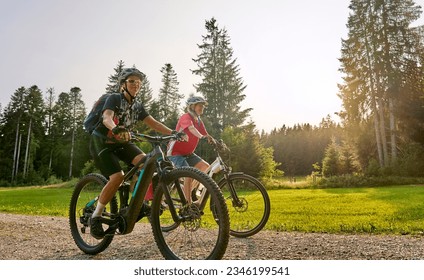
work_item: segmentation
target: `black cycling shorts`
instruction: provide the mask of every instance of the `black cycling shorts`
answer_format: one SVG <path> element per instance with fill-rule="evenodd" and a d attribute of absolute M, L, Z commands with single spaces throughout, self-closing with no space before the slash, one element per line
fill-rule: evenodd
<path fill-rule="evenodd" d="M 104 143 L 106 142 L 104 138 L 94 135 L 92 135 L 90 141 L 90 152 L 94 160 L 95 164 L 100 170 L 101 173 L 107 178 L 114 173 L 121 172 L 122 168 L 119 162 L 120 160 L 126 163 L 126 164 L 131 165 L 134 158 L 140 154 L 143 154 L 142 150 L 132 142 L 122 144 L 116 143 Z"/>

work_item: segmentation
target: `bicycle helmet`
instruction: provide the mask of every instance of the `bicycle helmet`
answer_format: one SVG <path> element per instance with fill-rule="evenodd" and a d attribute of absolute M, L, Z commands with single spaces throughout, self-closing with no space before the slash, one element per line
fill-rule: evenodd
<path fill-rule="evenodd" d="M 145 74 L 135 68 L 124 68 L 119 75 L 118 79 L 119 81 L 119 85 L 122 85 L 129 76 L 133 75 L 139 77 L 141 81 L 143 81 L 145 77 Z"/>
<path fill-rule="evenodd" d="M 206 106 L 208 105 L 207 101 L 202 97 L 198 96 L 192 96 L 187 99 L 186 104 L 188 107 L 192 105 L 194 105 L 200 103 L 204 104 Z"/>

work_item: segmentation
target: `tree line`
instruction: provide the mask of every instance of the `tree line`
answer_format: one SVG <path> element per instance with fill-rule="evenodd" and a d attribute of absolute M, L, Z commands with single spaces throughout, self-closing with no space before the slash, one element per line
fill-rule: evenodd
<path fill-rule="evenodd" d="M 348 34 L 341 41 L 340 71 L 343 75 L 343 83 L 339 84 L 338 96 L 342 102 L 342 109 L 337 113 L 341 120 L 338 124 L 328 116 L 324 117 L 318 125 L 300 124 L 289 127 L 284 125 L 268 133 L 257 131 L 254 122 L 246 122 L 252 108 L 242 108 L 241 104 L 245 97 L 244 91 L 246 86 L 240 74 L 240 69 L 234 56 L 227 30 L 219 27 L 215 18 L 205 21 L 206 34 L 198 45 L 199 53 L 193 60 L 198 67 L 191 72 L 201 77 L 201 81 L 194 85 L 195 90 L 210 102 L 203 119 L 210 133 L 216 138 L 222 138 L 231 148 L 230 162 L 235 170 L 246 172 L 254 176 L 269 178 L 282 175 L 295 176 L 315 174 L 327 177 L 349 174 L 363 174 L 369 176 L 397 175 L 402 176 L 424 176 L 424 68 L 424 27 L 412 27 L 413 22 L 419 18 L 423 10 L 411 0 L 352 0 L 349 6 L 350 12 L 347 20 Z M 12 95 L 10 103 L 2 110 L 0 126 L 0 178 L 2 185 L 16 183 L 31 183 L 48 180 L 53 177 L 64 179 L 80 175 L 92 165 L 88 151 L 89 136 L 82 130 L 82 122 L 87 112 L 81 97 L 81 91 L 77 86 L 56 97 L 53 87 L 48 89 L 44 97 L 37 85 L 30 88 L 20 88 Z M 162 76 L 162 85 L 155 99 L 147 77 L 138 96 L 152 116 L 173 128 L 184 108 L 183 96 L 178 89 L 178 76 L 169 62 L 160 69 Z M 105 88 L 106 92 L 115 92 L 119 73 L 126 64 L 119 60 Z M 205 142 L 198 146 L 198 153 L 208 161 L 214 160 L 214 153 Z M 139 126 L 138 131 L 149 132 L 146 127 Z"/>
<path fill-rule="evenodd" d="M 340 114 L 346 134 L 345 138 L 355 151 L 360 170 L 365 171 L 373 169 L 386 174 L 409 175 L 424 175 L 423 154 L 424 137 L 422 131 L 424 122 L 423 105 L 424 85 L 423 64 L 424 60 L 423 27 L 411 27 L 420 16 L 423 10 L 411 0 L 371 1 L 367 0 L 354 0 L 349 7 L 351 11 L 348 20 L 348 37 L 342 40 L 341 56 L 340 60 L 341 66 L 340 70 L 343 74 L 344 84 L 339 85 L 339 96 L 342 100 L 343 108 Z"/>
<path fill-rule="evenodd" d="M 83 122 L 90 108 L 82 101 L 82 91 L 78 86 L 57 95 L 54 88 L 49 88 L 45 93 L 35 85 L 29 88 L 20 87 L 12 95 L 9 104 L 2 110 L 0 118 L 0 185 L 42 184 L 77 177 L 94 168 L 89 152 L 89 136 L 83 129 Z M 218 139 L 223 137 L 236 153 L 249 155 L 250 164 L 236 155 L 232 154 L 232 165 L 256 176 L 269 176 L 276 172 L 272 149 L 263 146 L 253 125 L 245 123 L 251 109 L 241 109 L 241 102 L 245 99 L 243 82 L 239 74 L 239 67 L 233 55 L 229 37 L 225 28 L 220 28 L 213 17 L 205 23 L 207 35 L 202 37 L 202 42 L 199 46 L 200 53 L 195 60 L 198 69 L 192 70 L 193 74 L 202 77 L 202 81 L 194 86 L 197 92 L 208 100 L 209 106 L 204 120 L 211 135 Z M 178 76 L 171 63 L 165 63 L 161 69 L 162 83 L 157 98 L 153 98 L 153 93 L 148 77 L 143 81 L 137 99 L 142 102 L 153 117 L 171 127 L 175 127 L 179 117 L 183 112 L 185 105 L 184 95 L 179 92 Z M 105 93 L 118 92 L 118 74 L 126 67 L 124 61 L 120 60 L 109 77 L 109 82 L 105 87 Z M 199 146 L 199 153 L 208 160 L 213 158 L 212 148 L 204 143 Z M 152 133 L 141 123 L 136 129 L 140 132 Z M 142 148 L 147 152 L 149 146 Z"/>
<path fill-rule="evenodd" d="M 338 85 L 339 89 L 338 96 L 342 102 L 342 108 L 338 114 L 341 120 L 341 124 L 334 124 L 328 116 L 317 128 L 309 125 L 297 125 L 292 128 L 283 127 L 263 136 L 265 145 L 275 149 L 275 160 L 282 163 L 281 167 L 289 175 L 319 174 L 326 177 L 350 174 L 361 174 L 367 176 L 424 176 L 424 44 L 424 26 L 413 27 L 412 25 L 422 14 L 422 9 L 411 0 L 352 0 L 349 5 L 350 13 L 347 21 L 348 35 L 341 42 L 340 71 L 343 75 L 343 83 Z"/>

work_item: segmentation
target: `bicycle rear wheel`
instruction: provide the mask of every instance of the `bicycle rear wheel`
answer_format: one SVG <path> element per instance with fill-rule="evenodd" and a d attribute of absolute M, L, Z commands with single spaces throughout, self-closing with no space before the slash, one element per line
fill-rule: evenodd
<path fill-rule="evenodd" d="M 109 246 L 113 239 L 114 235 L 107 235 L 102 239 L 98 240 L 91 236 L 89 223 L 91 216 L 95 209 L 97 204 L 96 198 L 100 193 L 107 181 L 105 177 L 99 174 L 88 174 L 81 179 L 77 184 L 71 198 L 69 212 L 69 223 L 72 236 L 77 246 L 85 253 L 93 255 L 97 254 L 105 250 Z M 117 214 L 118 210 L 116 197 L 115 196 L 107 206 L 103 215 Z"/>
<path fill-rule="evenodd" d="M 221 259 L 226 251 L 229 239 L 229 222 L 228 211 L 223 196 L 215 182 L 204 173 L 191 167 L 182 167 L 169 172 L 163 181 L 159 182 L 159 186 L 156 190 L 153 201 L 151 216 L 151 224 L 156 243 L 163 256 L 167 259 Z M 182 188 L 184 180 L 196 180 L 206 187 L 213 200 L 217 202 L 213 214 L 210 209 L 200 210 L 196 204 L 185 205 L 181 204 L 182 199 L 177 200 L 174 192 L 172 202 L 166 201 L 163 191 L 164 186 L 169 190 L 177 188 Z M 178 201 L 175 206 L 179 217 L 185 217 L 180 221 L 174 221 L 169 209 L 168 203 L 174 203 Z"/>
<path fill-rule="evenodd" d="M 231 222 L 230 229 L 230 235 L 243 238 L 251 236 L 259 232 L 266 224 L 270 215 L 270 201 L 269 196 L 264 186 L 255 178 L 249 175 L 241 173 L 232 173 L 227 181 L 224 177 L 218 184 L 225 198 Z M 229 187 L 230 183 L 237 194 L 238 200 L 237 202 L 231 194 Z"/>

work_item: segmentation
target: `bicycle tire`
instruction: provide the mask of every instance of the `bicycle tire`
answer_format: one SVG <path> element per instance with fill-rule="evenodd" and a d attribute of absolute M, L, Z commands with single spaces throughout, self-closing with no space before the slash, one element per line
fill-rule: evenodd
<path fill-rule="evenodd" d="M 243 173 L 234 173 L 229 176 L 228 180 L 224 178 L 219 181 L 218 185 L 224 195 L 227 205 L 231 222 L 230 227 L 230 235 L 235 237 L 244 238 L 254 235 L 264 228 L 269 218 L 271 210 L 271 205 L 268 193 L 262 183 L 254 177 Z M 228 189 L 228 182 L 229 180 L 232 184 L 237 194 L 243 205 L 236 205 Z"/>
<path fill-rule="evenodd" d="M 230 226 L 228 212 L 224 198 L 217 185 L 212 179 L 202 172 L 192 167 L 183 167 L 171 170 L 159 184 L 165 184 L 170 189 L 172 184 L 179 183 L 182 178 L 191 178 L 198 181 L 206 187 L 209 193 L 216 203 L 215 213 L 209 210 L 202 212 L 192 204 L 179 209 L 179 214 L 190 218 L 176 224 L 170 215 L 169 211 L 162 203 L 164 200 L 163 185 L 159 185 L 155 192 L 152 205 L 151 218 L 151 224 L 156 244 L 165 259 L 220 259 L 224 256 L 229 240 L 229 230 Z M 168 223 L 171 225 L 178 225 L 174 229 L 166 232 L 161 229 Z"/>
<path fill-rule="evenodd" d="M 91 236 L 89 232 L 90 227 L 88 221 L 90 219 L 92 212 L 95 208 L 97 202 L 90 207 L 85 206 L 92 200 L 99 195 L 104 186 L 107 182 L 107 179 L 103 175 L 91 173 L 83 177 L 76 185 L 71 198 L 69 210 L 69 223 L 71 232 L 73 239 L 80 250 L 87 254 L 94 255 L 104 251 L 109 246 L 113 239 L 114 235 L 107 235 L 103 238 L 98 240 Z M 106 210 L 113 214 L 118 213 L 118 206 L 116 197 L 114 196 L 110 203 L 106 206 Z"/>

